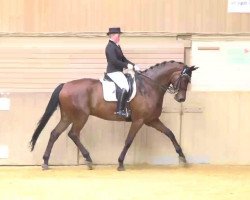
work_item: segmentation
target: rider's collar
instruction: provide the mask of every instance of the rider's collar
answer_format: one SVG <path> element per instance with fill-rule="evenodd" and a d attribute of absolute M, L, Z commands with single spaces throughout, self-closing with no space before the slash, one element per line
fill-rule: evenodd
<path fill-rule="evenodd" d="M 119 43 L 117 43 L 111 39 L 109 39 L 110 41 L 114 43 L 118 46 L 119 46 Z"/>

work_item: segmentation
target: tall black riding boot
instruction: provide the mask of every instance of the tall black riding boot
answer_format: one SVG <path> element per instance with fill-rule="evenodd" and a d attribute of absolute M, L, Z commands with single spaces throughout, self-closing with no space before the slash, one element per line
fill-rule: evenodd
<path fill-rule="evenodd" d="M 125 109 L 125 108 L 127 97 L 128 92 L 124 89 L 123 88 L 119 97 L 118 98 L 117 107 L 117 111 L 118 112 L 114 113 L 122 117 L 128 118 L 129 116 L 129 115 Z"/>

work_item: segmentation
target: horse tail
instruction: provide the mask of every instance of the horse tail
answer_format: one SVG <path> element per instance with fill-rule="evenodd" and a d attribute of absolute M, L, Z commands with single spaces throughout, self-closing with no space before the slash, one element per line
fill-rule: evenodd
<path fill-rule="evenodd" d="M 30 140 L 31 151 L 33 151 L 34 147 L 39 136 L 41 132 L 46 125 L 50 118 L 53 114 L 55 110 L 56 110 L 59 103 L 59 94 L 62 89 L 62 88 L 64 84 L 63 83 L 56 87 L 56 88 L 53 92 L 50 99 L 45 111 L 43 115 L 38 123 L 38 125 L 36 129 L 33 134 L 31 141 Z"/>

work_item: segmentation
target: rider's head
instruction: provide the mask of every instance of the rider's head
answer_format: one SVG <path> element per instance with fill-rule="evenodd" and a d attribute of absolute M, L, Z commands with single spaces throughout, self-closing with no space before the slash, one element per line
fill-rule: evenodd
<path fill-rule="evenodd" d="M 117 45 L 119 43 L 120 39 L 120 34 L 110 34 L 109 36 L 111 40 L 115 42 Z"/>
<path fill-rule="evenodd" d="M 118 27 L 112 27 L 114 28 L 109 28 L 109 32 L 107 34 L 111 40 L 115 42 L 115 43 L 119 43 L 120 39 L 120 34 L 122 34 L 121 29 Z"/>

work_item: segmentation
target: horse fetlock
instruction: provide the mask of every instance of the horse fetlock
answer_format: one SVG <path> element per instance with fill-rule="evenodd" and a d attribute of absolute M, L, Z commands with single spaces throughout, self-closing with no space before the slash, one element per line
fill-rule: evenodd
<path fill-rule="evenodd" d="M 123 166 L 123 163 L 124 159 L 120 157 L 118 159 L 119 165 L 122 164 Z"/>
<path fill-rule="evenodd" d="M 83 156 L 87 162 L 92 162 L 92 160 L 88 152 L 87 154 L 83 154 Z"/>
<path fill-rule="evenodd" d="M 89 170 L 93 170 L 93 163 L 88 161 L 85 162 Z"/>
<path fill-rule="evenodd" d="M 184 155 L 183 156 L 179 156 L 179 159 L 180 163 L 186 164 L 187 162 L 187 161 Z"/>
<path fill-rule="evenodd" d="M 124 167 L 123 163 L 119 163 L 119 165 L 117 169 L 119 171 L 125 171 L 125 167 Z"/>
<path fill-rule="evenodd" d="M 44 154 L 43 159 L 45 164 L 48 164 L 49 156 L 45 155 Z"/>
<path fill-rule="evenodd" d="M 185 157 L 182 151 L 181 147 L 177 147 L 176 150 L 176 152 L 180 155 L 178 156 Z"/>

